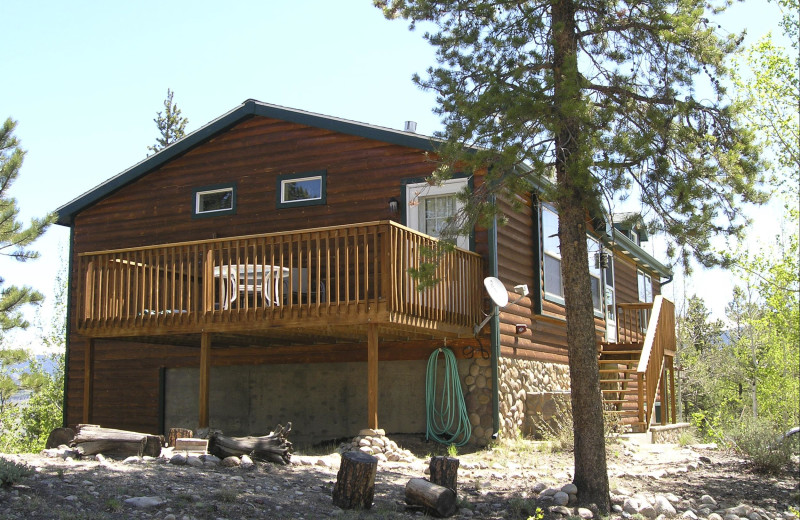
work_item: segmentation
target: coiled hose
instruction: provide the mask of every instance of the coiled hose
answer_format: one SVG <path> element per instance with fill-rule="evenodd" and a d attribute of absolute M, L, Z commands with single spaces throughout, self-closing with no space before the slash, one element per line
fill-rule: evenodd
<path fill-rule="evenodd" d="M 471 427 L 460 382 L 455 355 L 450 349 L 443 347 L 434 351 L 429 358 L 426 373 L 426 408 L 427 422 L 426 439 L 431 439 L 442 444 L 460 446 L 464 445 L 469 441 L 471 434 Z M 445 363 L 444 370 L 444 380 L 440 386 L 438 379 L 439 371 L 439 354 L 443 354 Z M 438 400 L 437 391 L 441 387 L 441 394 Z"/>

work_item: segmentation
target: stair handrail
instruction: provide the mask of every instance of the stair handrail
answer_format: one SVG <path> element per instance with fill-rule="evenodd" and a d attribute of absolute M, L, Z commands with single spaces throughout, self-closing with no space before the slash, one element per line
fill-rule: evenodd
<path fill-rule="evenodd" d="M 669 320 L 662 308 L 671 305 L 670 301 L 659 295 L 654 299 L 652 311 L 649 320 L 641 355 L 636 373 L 640 374 L 640 382 L 644 376 L 646 405 L 644 422 L 645 428 L 649 428 L 653 413 L 657 391 L 663 369 L 665 344 L 667 339 L 664 335 L 670 333 L 665 330 L 673 320 Z M 672 334 L 674 336 L 674 323 Z"/>

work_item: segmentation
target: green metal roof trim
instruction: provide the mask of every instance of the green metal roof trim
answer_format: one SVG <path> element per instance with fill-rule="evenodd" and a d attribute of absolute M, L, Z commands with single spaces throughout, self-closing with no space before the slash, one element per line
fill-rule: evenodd
<path fill-rule="evenodd" d="M 123 187 L 137 180 L 157 168 L 227 130 L 240 122 L 255 116 L 261 116 L 333 131 L 427 151 L 433 151 L 438 141 L 431 137 L 412 133 L 289 108 L 248 99 L 244 103 L 155 154 L 145 159 L 57 209 L 57 225 L 72 226 L 76 214 Z"/>
<path fill-rule="evenodd" d="M 673 273 L 671 269 L 660 262 L 650 255 L 620 231 L 620 230 L 613 228 L 613 239 L 611 236 L 611 246 L 615 249 L 619 250 L 634 260 L 643 267 L 648 268 L 664 277 L 672 277 Z"/>

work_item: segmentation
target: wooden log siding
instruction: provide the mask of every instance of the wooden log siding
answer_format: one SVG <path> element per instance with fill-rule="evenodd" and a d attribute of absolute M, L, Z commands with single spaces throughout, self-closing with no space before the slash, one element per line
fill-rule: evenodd
<path fill-rule="evenodd" d="M 436 240 L 392 222 L 386 221 L 306 230 L 78 254 L 77 274 L 84 293 L 77 303 L 78 332 L 91 336 L 129 336 L 142 333 L 161 334 L 215 330 L 230 331 L 257 323 L 268 326 L 309 317 L 336 317 L 336 321 L 400 323 L 413 327 L 462 329 L 466 335 L 480 318 L 482 260 L 478 254 L 456 249 L 441 256 L 435 277 L 441 281 L 432 288 L 419 290 L 419 282 L 408 274 L 410 269 L 419 269 L 428 259 L 425 253 L 436 247 Z"/>

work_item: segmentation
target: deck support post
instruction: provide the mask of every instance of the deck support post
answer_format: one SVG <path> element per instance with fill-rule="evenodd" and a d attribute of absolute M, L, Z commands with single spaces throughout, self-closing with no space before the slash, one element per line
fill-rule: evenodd
<path fill-rule="evenodd" d="M 95 351 L 95 342 L 94 338 L 88 338 L 84 358 L 84 383 L 83 406 L 83 415 L 82 420 L 83 424 L 87 424 L 91 423 L 91 410 L 93 399 L 93 375 Z"/>
<path fill-rule="evenodd" d="M 368 327 L 368 358 L 367 362 L 368 374 L 368 428 L 373 429 L 378 429 L 378 329 L 376 324 L 370 324 Z"/>
<path fill-rule="evenodd" d="M 199 375 L 199 411 L 198 418 L 199 428 L 207 428 L 209 424 L 209 383 L 210 373 L 211 335 L 207 332 L 201 332 L 201 339 Z"/>
<path fill-rule="evenodd" d="M 677 422 L 675 395 L 674 367 L 674 358 L 671 356 L 668 357 L 669 377 L 670 381 L 669 384 L 670 388 L 669 393 L 669 404 L 671 412 L 671 416 L 670 417 L 673 424 Z"/>

